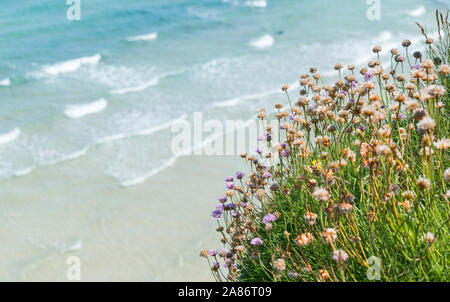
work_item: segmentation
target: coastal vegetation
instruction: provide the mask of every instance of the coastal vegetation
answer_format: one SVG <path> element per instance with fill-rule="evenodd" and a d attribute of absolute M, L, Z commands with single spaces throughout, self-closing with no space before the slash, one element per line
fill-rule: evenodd
<path fill-rule="evenodd" d="M 437 33 L 434 37 L 418 24 L 425 41 L 424 51 L 413 50 L 416 46 L 405 39 L 397 49 L 384 50 L 379 45 L 373 48 L 374 59 L 359 71 L 354 65 L 335 64 L 337 81 L 330 84 L 324 82 L 318 70 L 312 66 L 299 80 L 298 96 L 294 98 L 286 85 L 282 87 L 287 99 L 285 104 L 275 104 L 276 128 L 269 125 L 270 111 L 260 108 L 256 117 L 266 130 L 263 136 L 265 147 L 241 156 L 248 164 L 249 170 L 226 178 L 226 194 L 221 197 L 212 215 L 217 221 L 217 230 L 222 244 L 221 248 L 201 251 L 200 255 L 208 260 L 213 276 L 219 281 L 431 281 L 450 281 L 448 240 L 449 236 L 450 184 L 448 95 L 450 66 L 448 13 L 436 13 Z M 390 65 L 381 64 L 380 55 L 384 52 L 390 52 Z"/>

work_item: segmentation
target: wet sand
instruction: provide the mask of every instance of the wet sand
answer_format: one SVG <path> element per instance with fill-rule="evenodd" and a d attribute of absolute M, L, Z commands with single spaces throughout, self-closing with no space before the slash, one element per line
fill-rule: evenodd
<path fill-rule="evenodd" d="M 224 194 L 224 178 L 240 169 L 245 170 L 243 161 L 237 156 L 188 156 L 179 158 L 175 164 L 139 185 L 123 188 L 116 181 L 101 174 L 95 168 L 95 164 L 85 157 L 56 165 L 38 168 L 27 176 L 4 180 L 0 184 L 0 281 L 67 281 L 66 272 L 69 266 L 66 262 L 69 256 L 78 256 L 81 261 L 81 281 L 213 281 L 206 261 L 198 256 L 201 249 L 219 247 L 219 238 L 215 232 L 216 222 L 209 215 L 217 204 L 217 197 Z"/>

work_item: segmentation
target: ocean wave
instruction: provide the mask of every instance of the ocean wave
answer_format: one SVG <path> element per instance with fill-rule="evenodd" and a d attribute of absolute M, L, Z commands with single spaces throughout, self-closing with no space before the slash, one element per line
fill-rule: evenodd
<path fill-rule="evenodd" d="M 137 92 L 145 90 L 150 87 L 157 85 L 159 82 L 159 78 L 157 77 L 144 84 L 132 87 L 117 89 L 110 91 L 111 94 L 118 94 L 120 95 L 125 94 L 131 92 Z"/>
<path fill-rule="evenodd" d="M 85 116 L 86 115 L 100 112 L 104 110 L 107 106 L 108 105 L 107 101 L 103 98 L 98 100 L 91 103 L 81 104 L 72 104 L 67 106 L 65 112 L 64 110 L 65 115 L 71 118 L 80 118 Z"/>
<path fill-rule="evenodd" d="M 144 182 L 149 178 L 155 175 L 169 167 L 173 166 L 178 158 L 180 156 L 174 156 L 172 157 L 161 165 L 155 168 L 148 172 L 130 179 L 126 180 L 120 181 L 120 185 L 124 187 L 128 187 L 133 186 L 140 184 Z"/>
<path fill-rule="evenodd" d="M 144 182 L 151 177 L 170 167 L 174 165 L 179 158 L 193 153 L 198 149 L 203 148 L 208 144 L 214 141 L 218 138 L 231 132 L 236 131 L 243 128 L 246 128 L 256 121 L 252 118 L 239 125 L 241 127 L 235 127 L 226 131 L 222 131 L 216 135 L 210 136 L 198 144 L 189 149 L 183 151 L 173 156 L 168 159 L 161 165 L 153 169 L 146 173 L 124 180 L 120 180 L 120 175 L 116 175 L 119 180 L 121 186 L 126 187 L 134 186 L 140 184 Z"/>
<path fill-rule="evenodd" d="M 252 7 L 263 8 L 267 7 L 267 1 L 263 0 L 255 0 L 253 1 L 247 1 L 243 4 L 246 6 Z"/>
<path fill-rule="evenodd" d="M 274 43 L 274 38 L 270 35 L 267 34 L 257 39 L 249 41 L 249 45 L 256 48 L 261 48 L 259 49 L 265 48 L 272 47 Z"/>
<path fill-rule="evenodd" d="M 145 35 L 135 36 L 127 38 L 127 40 L 132 42 L 137 41 L 147 41 L 154 40 L 158 38 L 158 33 L 154 32 L 154 33 L 147 34 Z"/>
<path fill-rule="evenodd" d="M 42 163 L 42 165 L 51 165 L 55 164 L 72 160 L 76 159 L 82 156 L 87 154 L 89 147 L 87 147 L 69 154 L 56 159 L 47 161 Z"/>
<path fill-rule="evenodd" d="M 258 93 L 241 96 L 230 99 L 229 100 L 216 102 L 211 105 L 214 107 L 220 107 L 218 108 L 225 107 L 230 107 L 235 106 L 240 103 L 244 101 L 262 98 L 276 93 L 280 91 L 280 89 L 272 89 L 274 90 L 270 90 Z"/>
<path fill-rule="evenodd" d="M 137 136 L 147 136 L 162 130 L 169 128 L 173 125 L 178 123 L 181 121 L 185 120 L 187 118 L 187 114 L 183 114 L 183 115 L 176 119 L 170 121 L 164 124 L 146 129 L 130 133 L 123 133 L 107 136 L 97 141 L 97 144 L 101 144 L 103 143 L 115 141 L 126 138 Z"/>
<path fill-rule="evenodd" d="M 5 78 L 7 79 L 0 80 L 0 86 L 10 86 L 11 82 L 9 78 Z"/>
<path fill-rule="evenodd" d="M 33 166 L 32 166 L 25 168 L 17 170 L 12 174 L 17 177 L 24 176 L 32 172 L 35 168 L 34 164 Z"/>
<path fill-rule="evenodd" d="M 5 144 L 11 142 L 15 140 L 19 137 L 20 133 L 20 129 L 19 128 L 15 128 L 15 129 L 7 133 L 1 134 L 0 135 L 0 145 Z"/>
<path fill-rule="evenodd" d="M 413 17 L 418 17 L 424 15 L 426 13 L 426 9 L 425 6 L 422 5 L 417 8 L 411 11 L 406 12 L 409 13 L 407 14 Z"/>
<path fill-rule="evenodd" d="M 94 65 L 98 63 L 101 59 L 101 55 L 100 54 L 96 54 L 96 55 L 88 57 L 84 57 L 54 64 L 55 65 L 50 65 L 44 66 L 43 70 L 46 74 L 55 75 L 59 75 L 57 74 L 64 73 L 73 72 L 77 70 L 83 65 Z"/>

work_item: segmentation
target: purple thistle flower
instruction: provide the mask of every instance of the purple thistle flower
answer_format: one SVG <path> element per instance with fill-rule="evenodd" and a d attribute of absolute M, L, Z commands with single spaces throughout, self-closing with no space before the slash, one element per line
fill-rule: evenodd
<path fill-rule="evenodd" d="M 410 68 L 418 70 L 420 69 L 420 64 L 416 64 L 418 65 L 414 65 Z"/>
<path fill-rule="evenodd" d="M 265 215 L 262 220 L 264 224 L 267 224 L 272 222 L 276 220 L 277 220 L 277 218 L 274 214 L 270 213 L 269 213 Z"/>
<path fill-rule="evenodd" d="M 212 256 L 216 256 L 218 252 L 217 250 L 209 250 L 209 255 Z"/>
<path fill-rule="evenodd" d="M 228 176 L 225 180 L 227 182 L 233 182 L 233 177 L 232 176 Z"/>
<path fill-rule="evenodd" d="M 283 148 L 285 148 L 289 145 L 287 143 L 283 142 L 283 144 L 282 142 L 280 146 Z"/>
<path fill-rule="evenodd" d="M 226 185 L 227 189 L 231 190 L 232 189 L 234 188 L 234 183 L 232 182 L 228 182 Z"/>
<path fill-rule="evenodd" d="M 264 151 L 260 148 L 257 148 L 256 151 L 259 155 L 260 154 Z"/>
<path fill-rule="evenodd" d="M 255 246 L 260 246 L 264 243 L 263 242 L 259 237 L 257 237 L 251 240 L 251 244 Z"/>
<path fill-rule="evenodd" d="M 398 116 L 400 120 L 402 120 L 406 118 L 405 114 L 401 113 L 400 112 Z"/>

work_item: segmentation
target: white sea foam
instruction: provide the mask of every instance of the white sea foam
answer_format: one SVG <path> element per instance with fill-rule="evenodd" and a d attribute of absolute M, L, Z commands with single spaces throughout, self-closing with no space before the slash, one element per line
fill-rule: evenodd
<path fill-rule="evenodd" d="M 415 17 L 418 17 L 424 15 L 426 13 L 426 9 L 425 6 L 422 5 L 417 8 L 411 11 L 408 11 L 408 15 Z"/>
<path fill-rule="evenodd" d="M 5 78 L 7 79 L 0 80 L 0 86 L 10 86 L 11 82 L 9 78 Z"/>
<path fill-rule="evenodd" d="M 154 78 L 148 82 L 138 86 L 130 87 L 125 88 L 117 89 L 110 91 L 111 94 L 118 94 L 120 95 L 125 94 L 131 92 L 137 92 L 145 90 L 150 87 L 157 85 L 159 82 L 159 78 Z"/>
<path fill-rule="evenodd" d="M 0 135 L 0 145 L 8 143 L 15 140 L 19 137 L 20 133 L 20 129 L 19 128 L 15 128 L 15 129 L 7 133 L 1 134 Z"/>
<path fill-rule="evenodd" d="M 135 36 L 127 38 L 128 41 L 146 41 L 153 40 L 157 39 L 158 35 L 155 31 L 154 33 L 147 34 L 145 35 Z"/>
<path fill-rule="evenodd" d="M 267 34 L 257 39 L 249 41 L 249 45 L 253 47 L 262 49 L 263 48 L 272 47 L 274 43 L 274 39 L 271 35 Z"/>
<path fill-rule="evenodd" d="M 269 90 L 264 92 L 253 94 L 246 95 L 238 97 L 223 101 L 219 101 L 212 104 L 213 107 L 230 107 L 235 106 L 243 101 L 255 99 L 266 97 L 270 95 L 274 94 L 282 90 L 279 89 Z"/>
<path fill-rule="evenodd" d="M 144 182 L 145 181 L 149 178 L 157 174 L 163 170 L 171 166 L 175 163 L 179 156 L 173 156 L 161 165 L 153 169 L 147 173 L 140 175 L 134 178 L 122 181 L 120 183 L 121 186 L 126 187 L 137 185 Z"/>
<path fill-rule="evenodd" d="M 34 164 L 33 166 L 28 167 L 23 169 L 17 170 L 12 174 L 17 177 L 24 176 L 32 172 L 35 168 Z"/>
<path fill-rule="evenodd" d="M 101 55 L 100 54 L 96 54 L 96 55 L 88 57 L 84 57 L 63 62 L 57 63 L 58 64 L 44 66 L 43 71 L 48 74 L 55 75 L 62 73 L 64 73 L 73 72 L 77 70 L 83 65 L 94 65 L 98 63 L 101 59 Z"/>
<path fill-rule="evenodd" d="M 98 144 L 115 141 L 126 138 L 136 136 L 147 136 L 162 130 L 169 128 L 173 125 L 179 123 L 179 122 L 184 120 L 187 118 L 187 114 L 183 114 L 183 115 L 176 119 L 161 125 L 152 127 L 147 129 L 143 129 L 139 131 L 134 132 L 125 134 L 126 133 L 114 134 L 116 135 L 107 136 L 99 140 L 97 143 Z"/>
<path fill-rule="evenodd" d="M 246 128 L 256 121 L 252 118 L 240 125 L 240 127 L 235 127 L 231 129 L 228 129 L 217 134 L 209 137 L 201 142 L 200 144 L 196 145 L 191 148 L 173 156 L 167 160 L 161 165 L 153 169 L 148 172 L 138 176 L 125 180 L 120 181 L 120 185 L 126 187 L 132 186 L 140 184 L 144 182 L 151 177 L 168 168 L 174 165 L 179 157 L 191 154 L 196 150 L 204 147 L 218 138 L 231 132 L 244 128 Z"/>
<path fill-rule="evenodd" d="M 243 4 L 246 6 L 261 8 L 263 8 L 267 7 L 267 1 L 263 0 L 255 0 L 253 1 L 247 1 Z"/>
<path fill-rule="evenodd" d="M 60 251 L 64 253 L 67 252 L 71 252 L 79 250 L 83 247 L 83 241 L 80 239 L 78 239 L 74 241 L 74 242 L 62 244 L 58 244 L 56 245 L 60 250 Z"/>
<path fill-rule="evenodd" d="M 89 147 L 87 147 L 80 150 L 74 152 L 67 155 L 65 155 L 56 159 L 43 162 L 41 163 L 44 165 L 51 165 L 63 162 L 72 160 L 80 157 L 87 154 Z"/>
<path fill-rule="evenodd" d="M 72 104 L 67 106 L 65 112 L 64 110 L 65 115 L 71 118 L 80 118 L 85 116 L 86 115 L 100 112 L 104 110 L 107 106 L 108 105 L 107 101 L 103 98 L 96 101 L 90 103 L 82 104 Z"/>

